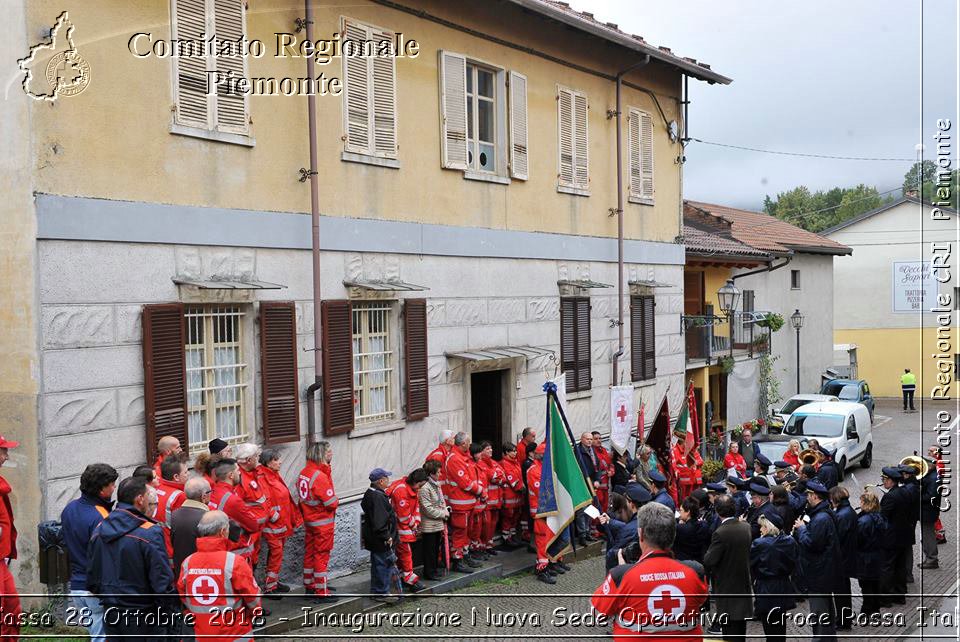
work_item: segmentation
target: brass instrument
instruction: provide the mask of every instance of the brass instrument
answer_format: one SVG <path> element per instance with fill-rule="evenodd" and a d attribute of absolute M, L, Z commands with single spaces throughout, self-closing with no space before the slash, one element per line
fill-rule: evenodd
<path fill-rule="evenodd" d="M 900 460 L 899 465 L 908 465 L 913 467 L 918 470 L 917 479 L 921 479 L 930 472 L 930 467 L 926 460 L 922 457 L 915 455 L 911 455 Z"/>
<path fill-rule="evenodd" d="M 888 490 L 882 484 L 866 484 L 864 487 L 864 491 L 868 491 L 869 489 L 874 488 L 878 490 L 881 494 L 885 494 Z"/>
<path fill-rule="evenodd" d="M 818 468 L 822 463 L 826 457 L 823 453 L 815 449 L 808 448 L 799 452 L 798 457 L 799 461 L 804 465 L 812 465 Z"/>

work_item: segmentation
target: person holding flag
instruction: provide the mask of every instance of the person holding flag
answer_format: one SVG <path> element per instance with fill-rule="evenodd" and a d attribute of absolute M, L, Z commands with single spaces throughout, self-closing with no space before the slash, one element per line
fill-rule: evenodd
<path fill-rule="evenodd" d="M 677 485 L 677 499 L 680 503 L 696 489 L 702 485 L 702 471 L 703 461 L 697 447 L 699 431 L 697 425 L 696 405 L 692 382 L 690 382 L 686 402 L 678 418 L 674 428 L 674 435 L 678 437 L 672 450 L 672 467 L 674 471 Z"/>

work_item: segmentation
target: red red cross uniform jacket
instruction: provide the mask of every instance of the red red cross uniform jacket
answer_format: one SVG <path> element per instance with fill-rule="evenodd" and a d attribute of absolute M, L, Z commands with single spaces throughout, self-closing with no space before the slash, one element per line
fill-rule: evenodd
<path fill-rule="evenodd" d="M 16 545 L 17 533 L 14 523 L 14 518 L 10 499 L 11 485 L 0 475 L 0 640 L 16 640 L 20 630 L 19 621 L 22 610 L 14 578 L 6 564 L 6 559 L 17 559 Z"/>
<path fill-rule="evenodd" d="M 172 513 L 182 505 L 186 500 L 183 483 L 165 480 L 161 478 L 157 492 L 158 503 L 155 519 L 163 529 L 165 542 L 168 555 L 172 561 L 173 555 L 173 550 L 170 532 Z"/>
<path fill-rule="evenodd" d="M 596 610 L 612 619 L 614 640 L 623 640 L 649 637 L 659 641 L 690 642 L 702 640 L 702 629 L 700 625 L 700 608 L 705 599 L 707 587 L 702 577 L 693 568 L 675 560 L 669 552 L 653 551 L 645 555 L 635 564 L 618 566 L 611 570 L 592 598 L 592 604 Z"/>
<path fill-rule="evenodd" d="M 194 617 L 194 629 L 197 637 L 206 641 L 219 642 L 252 641 L 253 619 L 260 614 L 260 591 L 248 562 L 241 556 L 226 550 L 229 544 L 227 539 L 219 537 L 202 537 L 197 539 L 197 551 L 186 558 L 182 565 L 177 585 L 184 606 Z"/>
<path fill-rule="evenodd" d="M 597 460 L 597 468 L 599 475 L 598 485 L 596 494 L 602 511 L 606 511 L 609 503 L 610 482 L 612 465 L 612 459 L 609 451 L 605 448 L 601 446 L 594 446 L 593 450 Z"/>
<path fill-rule="evenodd" d="M 268 520 L 262 531 L 265 537 L 289 537 L 297 527 L 303 523 L 301 512 L 289 489 L 279 473 L 265 466 L 259 466 L 256 470 L 257 479 L 260 486 L 266 493 L 268 505 L 268 512 L 271 516 Z"/>
<path fill-rule="evenodd" d="M 502 507 L 502 497 L 501 484 L 504 478 L 504 473 L 498 462 L 490 458 L 482 458 L 478 463 L 478 476 L 486 488 L 487 499 L 486 504 L 486 510 L 496 510 Z"/>
<path fill-rule="evenodd" d="M 481 490 L 477 477 L 475 464 L 469 454 L 454 448 L 446 461 L 446 475 L 448 482 L 448 501 L 453 512 L 469 512 L 473 510 Z"/>
<path fill-rule="evenodd" d="M 500 467 L 503 472 L 502 496 L 503 506 L 504 510 L 519 507 L 524 490 L 522 476 L 522 472 L 519 459 L 512 459 L 505 456 L 499 463 Z"/>
<path fill-rule="evenodd" d="M 327 595 L 327 577 L 330 553 L 333 547 L 334 541 L 336 512 L 339 501 L 332 481 L 330 464 L 307 461 L 305 466 L 298 476 L 297 487 L 305 530 L 305 544 L 303 578 L 305 588 L 315 591 L 323 595 Z"/>
<path fill-rule="evenodd" d="M 413 562 L 411 544 L 416 542 L 421 520 L 418 494 L 402 479 L 393 483 L 386 491 L 397 517 L 399 541 L 396 547 L 397 565 L 403 576 L 403 582 L 409 585 L 415 584 L 420 580 L 413 570 Z"/>
<path fill-rule="evenodd" d="M 440 463 L 441 467 L 438 473 L 438 482 L 441 490 L 445 498 L 448 498 L 449 492 L 448 482 L 446 476 L 445 463 L 452 450 L 444 444 L 440 444 L 437 448 L 432 451 L 424 461 L 436 461 Z"/>
<path fill-rule="evenodd" d="M 533 538 L 536 551 L 536 568 L 539 572 L 549 563 L 549 557 L 547 551 L 547 543 L 550 533 L 543 518 L 537 519 L 536 515 L 538 507 L 539 493 L 542 471 L 542 460 L 536 460 L 527 470 L 528 501 L 533 528 Z"/>
<path fill-rule="evenodd" d="M 218 482 L 214 485 L 208 505 L 212 510 L 220 510 L 226 513 L 228 517 L 239 525 L 244 531 L 237 542 L 233 543 L 231 550 L 236 553 L 250 558 L 253 551 L 253 545 L 249 534 L 258 532 L 260 528 L 257 514 L 252 511 L 235 491 L 236 487 L 226 482 Z"/>

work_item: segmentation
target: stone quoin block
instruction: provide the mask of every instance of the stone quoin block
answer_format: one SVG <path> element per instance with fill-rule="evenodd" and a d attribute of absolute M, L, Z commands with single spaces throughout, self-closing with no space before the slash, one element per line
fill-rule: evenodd
<path fill-rule="evenodd" d="M 42 328 L 43 346 L 49 348 L 63 348 L 108 345 L 116 342 L 113 306 L 42 306 Z"/>
<path fill-rule="evenodd" d="M 117 391 L 113 388 L 56 394 L 44 395 L 42 400 L 44 434 L 48 436 L 71 434 L 119 426 L 117 402 Z"/>
<path fill-rule="evenodd" d="M 142 347 L 135 345 L 117 347 L 104 347 L 47 351 L 43 355 L 44 391 L 53 392 L 114 387 L 143 384 Z"/>

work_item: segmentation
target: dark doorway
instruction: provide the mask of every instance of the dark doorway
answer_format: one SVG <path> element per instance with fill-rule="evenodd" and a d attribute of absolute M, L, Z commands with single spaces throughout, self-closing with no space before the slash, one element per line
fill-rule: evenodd
<path fill-rule="evenodd" d="M 471 396 L 472 442 L 477 443 L 489 440 L 493 447 L 494 457 L 498 459 L 502 456 L 503 426 L 502 420 L 503 400 L 503 376 L 505 371 L 495 370 L 496 371 L 476 372 L 471 374 Z"/>

